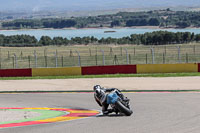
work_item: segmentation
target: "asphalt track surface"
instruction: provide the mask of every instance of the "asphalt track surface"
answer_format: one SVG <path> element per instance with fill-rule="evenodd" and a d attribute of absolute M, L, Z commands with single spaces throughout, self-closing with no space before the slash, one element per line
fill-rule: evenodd
<path fill-rule="evenodd" d="M 131 99 L 131 106 L 134 112 L 130 117 L 113 115 L 107 116 L 101 116 L 75 120 L 72 121 L 60 122 L 46 124 L 27 126 L 22 127 L 4 128 L 0 129 L 0 133 L 199 133 L 200 129 L 200 93 L 125 93 L 125 95 Z M 0 107 L 42 107 L 63 108 L 90 109 L 94 109 L 98 110 L 102 109 L 95 103 L 92 93 L 59 93 L 51 94 L 41 93 L 39 94 L 0 94 Z"/>

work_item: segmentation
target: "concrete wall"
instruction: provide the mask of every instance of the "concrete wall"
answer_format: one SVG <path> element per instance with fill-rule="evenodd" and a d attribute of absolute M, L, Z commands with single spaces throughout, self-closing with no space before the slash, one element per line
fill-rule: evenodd
<path fill-rule="evenodd" d="M 187 64 L 149 64 L 137 65 L 137 73 L 176 73 L 191 72 L 198 72 L 198 64 L 193 63 L 189 63 Z"/>
<path fill-rule="evenodd" d="M 69 67 L 65 68 L 33 68 L 32 71 L 32 76 L 62 76 L 73 75 L 71 76 L 76 75 L 81 75 L 81 67 Z"/>
<path fill-rule="evenodd" d="M 82 75 L 93 75 L 108 74 L 131 74 L 136 73 L 136 65 L 113 65 L 111 66 L 96 66 L 82 67 Z"/>

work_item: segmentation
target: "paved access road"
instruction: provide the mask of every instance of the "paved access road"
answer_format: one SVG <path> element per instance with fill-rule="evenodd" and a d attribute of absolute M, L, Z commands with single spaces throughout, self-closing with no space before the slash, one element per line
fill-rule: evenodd
<path fill-rule="evenodd" d="M 200 129 L 200 93 L 126 93 L 125 95 L 131 99 L 131 105 L 134 111 L 133 115 L 129 117 L 123 116 L 103 116 L 95 117 L 64 122 L 60 122 L 47 124 L 27 126 L 23 127 L 7 128 L 0 129 L 0 133 L 112 133 L 177 133 L 199 133 Z M 0 107 L 47 107 L 60 108 L 95 109 L 100 110 L 101 108 L 94 101 L 92 93 L 64 93 L 58 94 L 0 94 Z"/>

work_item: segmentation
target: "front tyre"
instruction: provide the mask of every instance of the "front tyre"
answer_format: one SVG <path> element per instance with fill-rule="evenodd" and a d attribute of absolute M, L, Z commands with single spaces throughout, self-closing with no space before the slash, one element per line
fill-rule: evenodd
<path fill-rule="evenodd" d="M 129 116 L 134 112 L 125 106 L 118 100 L 115 104 L 116 108 L 121 112 L 125 114 L 127 116 Z"/>

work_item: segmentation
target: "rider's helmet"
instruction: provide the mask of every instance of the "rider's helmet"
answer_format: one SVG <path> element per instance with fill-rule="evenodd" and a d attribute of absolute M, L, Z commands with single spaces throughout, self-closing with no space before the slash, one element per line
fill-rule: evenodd
<path fill-rule="evenodd" d="M 101 87 L 100 85 L 95 85 L 93 88 L 94 92 L 95 91 L 102 88 Z"/>
<path fill-rule="evenodd" d="M 99 85 L 96 85 L 92 88 L 94 89 L 95 97 L 99 99 L 99 100 L 103 98 L 105 95 L 104 89 Z"/>

